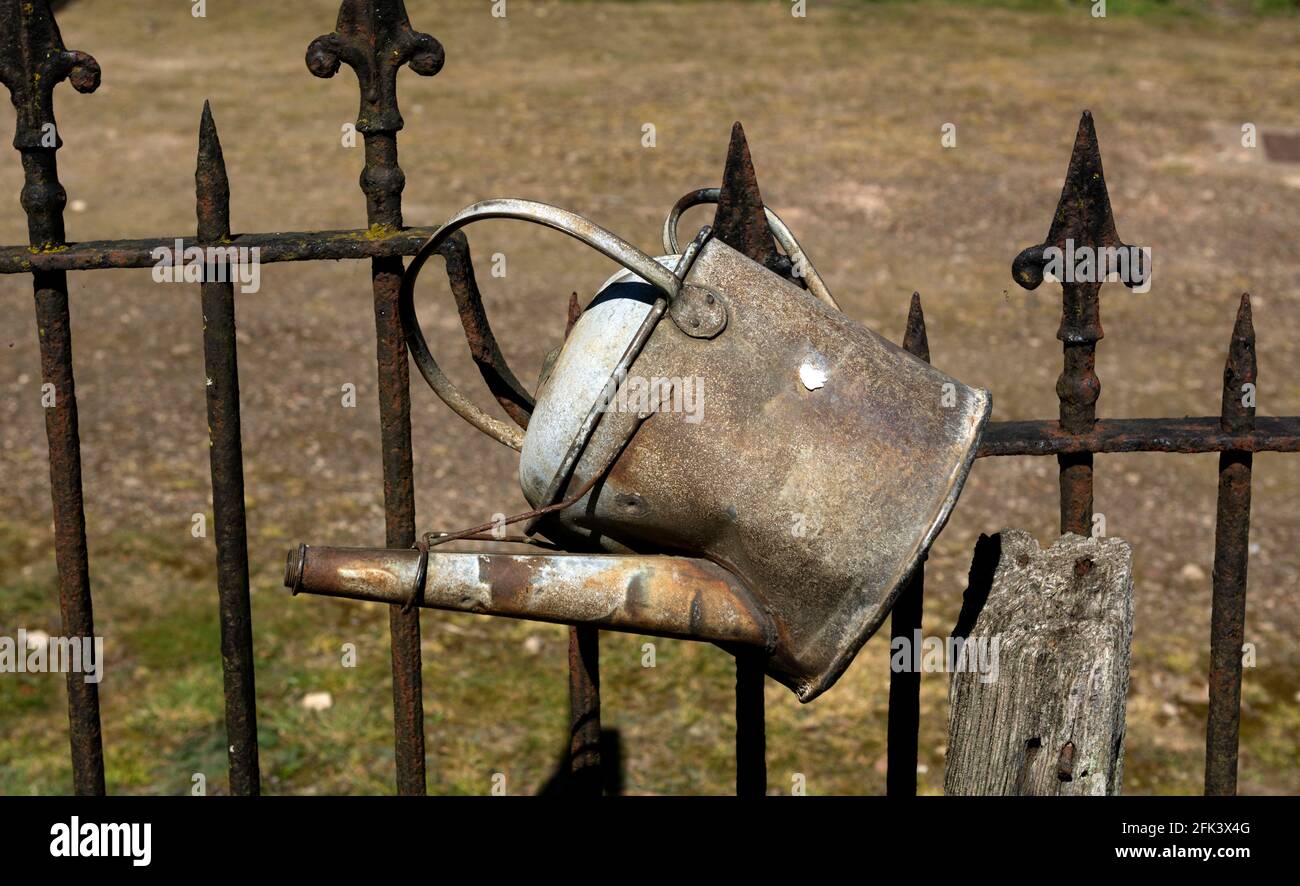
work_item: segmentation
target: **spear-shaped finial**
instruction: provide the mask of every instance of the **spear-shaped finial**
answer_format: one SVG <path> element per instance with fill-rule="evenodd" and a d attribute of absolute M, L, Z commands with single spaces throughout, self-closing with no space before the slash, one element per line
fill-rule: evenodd
<path fill-rule="evenodd" d="M 767 221 L 763 202 L 744 131 L 740 122 L 735 122 L 732 129 L 721 188 L 713 222 L 714 235 L 728 245 L 769 269 L 784 273 L 789 271 L 788 260 L 783 263 Z"/>
<path fill-rule="evenodd" d="M 1020 286 L 1031 290 L 1040 285 L 1049 264 L 1062 284 L 1063 310 L 1057 337 L 1063 342 L 1064 366 L 1057 383 L 1061 429 L 1069 434 L 1085 434 L 1092 430 L 1096 422 L 1096 404 L 1102 387 L 1095 370 L 1095 345 L 1104 335 L 1100 319 L 1099 290 L 1115 258 L 1128 286 L 1134 287 L 1150 278 L 1148 252 L 1123 244 L 1117 234 L 1105 181 L 1095 128 L 1091 113 L 1085 110 L 1080 120 L 1062 192 L 1045 241 L 1022 251 L 1012 263 L 1013 277 Z M 1089 533 L 1092 516 L 1092 453 L 1060 455 L 1062 532 Z"/>
<path fill-rule="evenodd" d="M 904 350 L 926 362 L 930 362 L 930 355 L 926 325 L 919 293 L 914 292 L 911 297 L 911 301 L 902 346 Z"/>
<path fill-rule="evenodd" d="M 219 250 L 209 253 L 200 290 L 213 509 L 216 532 L 217 573 L 230 786 L 232 795 L 256 795 L 260 792 L 254 667 L 248 575 L 248 560 L 240 412 L 234 288 L 226 265 L 231 259 Z M 206 100 L 201 117 L 195 179 L 198 241 L 207 246 L 230 238 L 229 181 L 210 105 Z"/>
<path fill-rule="evenodd" d="M 221 146 L 209 102 L 205 101 L 200 124 L 198 155 L 195 177 L 197 205 L 198 237 L 201 242 L 213 243 L 229 237 L 230 233 L 229 199 L 230 187 Z"/>
<path fill-rule="evenodd" d="M 1243 293 L 1237 313 L 1224 372 L 1221 423 L 1223 431 L 1233 433 L 1248 433 L 1254 429 L 1256 409 L 1254 391 L 1246 389 L 1247 385 L 1255 386 L 1257 378 L 1257 368 L 1254 330 L 1250 297 L 1248 293 Z"/>
<path fill-rule="evenodd" d="M 1079 124 L 1061 195 L 1047 236 L 1043 243 L 1023 250 L 1013 262 L 1013 277 L 1020 286 L 1032 290 L 1041 284 L 1047 259 L 1044 253 L 1050 246 L 1066 252 L 1068 240 L 1076 251 L 1084 247 L 1093 250 L 1105 248 L 1128 250 L 1133 248 L 1120 241 L 1115 225 L 1103 172 L 1098 141 L 1091 112 L 1084 110 Z M 1131 273 L 1127 285 L 1137 285 L 1136 275 Z"/>
<path fill-rule="evenodd" d="M 67 78 L 78 92 L 89 93 L 98 89 L 101 75 L 100 65 L 89 54 L 66 49 L 48 0 L 0 0 L 0 80 L 9 90 L 18 115 L 14 144 L 17 149 L 57 149 L 62 143 L 55 126 L 52 95 L 54 87 Z"/>
<path fill-rule="evenodd" d="M 402 65 L 409 64 L 412 70 L 423 76 L 433 76 L 441 70 L 445 59 L 444 48 L 433 36 L 413 30 L 402 0 L 344 0 L 340 8 L 335 31 L 312 40 L 306 55 L 307 66 L 315 76 L 326 78 L 332 77 L 343 62 L 355 70 L 361 90 L 361 101 L 356 128 L 363 133 L 400 131 L 404 124 L 398 109 L 396 90 L 397 72 Z"/>

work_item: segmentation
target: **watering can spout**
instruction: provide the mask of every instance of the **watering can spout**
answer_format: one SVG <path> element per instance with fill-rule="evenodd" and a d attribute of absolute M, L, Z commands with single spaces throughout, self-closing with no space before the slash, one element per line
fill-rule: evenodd
<path fill-rule="evenodd" d="M 432 556 L 418 549 L 352 548 L 302 545 L 289 552 L 284 583 L 293 592 L 576 625 L 589 625 L 609 630 L 712 641 L 722 644 L 770 649 L 776 641 L 776 626 L 735 576 L 709 561 L 684 557 L 559 554 L 528 555 L 439 552 Z"/>

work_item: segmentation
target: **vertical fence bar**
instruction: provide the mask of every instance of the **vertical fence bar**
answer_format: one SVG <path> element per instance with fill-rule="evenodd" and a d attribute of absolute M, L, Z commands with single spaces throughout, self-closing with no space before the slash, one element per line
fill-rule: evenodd
<path fill-rule="evenodd" d="M 1225 451 L 1220 454 L 1216 521 L 1209 688 L 1205 775 L 1206 795 L 1235 795 L 1237 784 L 1242 666 L 1248 557 L 1253 454 L 1249 452 Z M 1222 398 L 1221 427 L 1227 432 L 1238 434 L 1252 432 L 1255 427 L 1255 385 L 1257 377 L 1255 338 L 1249 294 L 1242 294 L 1225 367 Z"/>
<path fill-rule="evenodd" d="M 1096 344 L 1104 335 L 1100 320 L 1099 282 L 1062 282 L 1063 310 L 1057 337 L 1063 344 L 1063 370 L 1058 379 L 1059 418 L 1063 431 L 1082 435 L 1092 429 L 1096 420 L 1096 402 L 1099 397 L 1101 385 L 1095 371 Z M 1089 452 L 1058 455 L 1060 498 L 1060 525 L 1062 534 L 1071 532 L 1086 536 L 1090 534 L 1093 509 L 1093 454 Z M 1076 140 L 1075 157 L 1096 156 L 1098 170 L 1101 165 L 1091 118 L 1085 115 Z M 1079 182 L 1073 155 L 1066 186 Z"/>
<path fill-rule="evenodd" d="M 603 790 L 601 738 L 599 666 L 599 630 L 590 626 L 574 626 L 569 628 L 569 645 L 568 650 L 570 714 L 569 782 L 568 793 L 577 796 L 600 796 Z"/>
<path fill-rule="evenodd" d="M 571 626 L 569 630 L 568 665 L 568 681 L 570 705 L 569 794 L 577 796 L 600 796 L 603 792 L 604 782 L 602 770 L 599 658 L 599 629 L 589 626 Z M 581 314 L 581 307 L 575 291 L 569 301 L 565 334 L 566 340 Z"/>
<path fill-rule="evenodd" d="M 402 228 L 401 194 L 406 182 L 397 157 L 397 134 L 404 126 L 397 104 L 396 81 L 398 69 L 408 63 L 416 73 L 431 77 L 443 67 L 444 49 L 432 36 L 413 31 L 402 0 L 343 0 L 334 32 L 317 38 L 308 48 L 306 59 L 309 70 L 318 77 L 332 77 L 344 62 L 355 70 L 362 96 L 356 127 L 363 135 L 365 159 L 360 185 L 366 197 L 368 223 L 374 235 L 382 235 Z M 372 259 L 372 284 L 375 316 L 387 547 L 410 548 L 415 542 L 415 526 L 408 356 L 397 303 L 404 266 L 401 257 Z M 399 795 L 423 795 L 426 791 L 419 611 L 389 607 L 393 680 L 396 779 Z"/>
<path fill-rule="evenodd" d="M 385 542 L 388 547 L 409 548 L 415 543 L 415 524 L 409 382 L 409 365 L 397 306 L 403 263 L 399 257 L 372 261 L 372 279 L 376 332 L 385 512 Z M 425 774 L 419 610 L 404 611 L 403 607 L 391 606 L 389 612 L 395 724 L 395 746 L 398 790 L 400 794 L 421 795 L 425 793 Z M 371 165 L 372 145 L 377 141 L 366 135 L 367 167 Z M 392 159 L 396 158 L 396 142 L 391 139 Z"/>
<path fill-rule="evenodd" d="M 38 250 L 53 250 L 65 244 L 63 212 L 67 197 L 57 175 L 56 150 L 62 145 L 53 114 L 53 87 L 68 78 L 78 92 L 91 93 L 100 85 L 100 66 L 90 55 L 66 49 L 47 0 L 6 0 L 0 4 L 0 80 L 9 88 L 18 117 L 13 145 L 20 153 L 25 177 L 20 202 L 27 216 L 30 246 Z M 35 307 L 40 347 L 43 390 L 54 395 L 45 412 L 50 465 L 52 505 L 62 634 L 66 637 L 94 637 L 94 627 L 85 526 L 79 436 L 66 272 L 38 271 L 33 274 Z M 69 671 L 66 676 L 74 791 L 79 795 L 104 795 L 105 781 L 97 683 L 86 683 L 83 674 Z"/>
<path fill-rule="evenodd" d="M 1097 287 L 1084 286 L 1065 296 L 1065 311 L 1058 334 L 1065 342 L 1065 365 L 1057 382 L 1057 391 L 1061 401 L 1061 428 L 1072 434 L 1087 434 L 1097 422 L 1096 398 L 1101 391 L 1101 384 L 1093 367 L 1096 359 L 1096 340 L 1071 340 L 1062 336 L 1090 335 L 1087 313 L 1097 315 Z M 1061 533 L 1088 534 L 1092 526 L 1092 452 L 1075 452 L 1057 456 L 1057 464 L 1061 470 Z M 1094 327 L 1097 336 L 1102 336 L 1100 323 Z"/>
<path fill-rule="evenodd" d="M 767 788 L 767 778 L 765 756 L 765 666 L 767 655 L 761 651 L 742 651 L 736 655 L 736 796 L 765 796 Z"/>
<path fill-rule="evenodd" d="M 732 128 L 720 192 L 712 227 L 717 238 L 753 260 L 771 269 L 782 268 L 781 259 L 767 222 L 764 205 L 743 128 L 737 121 Z M 738 795 L 759 796 L 766 794 L 767 781 L 765 759 L 765 654 L 746 651 L 736 655 L 736 790 Z"/>
<path fill-rule="evenodd" d="M 1059 259 L 1058 270 L 1062 270 L 1063 310 L 1057 337 L 1063 344 L 1063 370 L 1057 381 L 1060 426 L 1064 432 L 1076 435 L 1088 434 L 1096 424 L 1096 404 L 1102 387 L 1095 371 L 1096 345 L 1103 337 L 1099 306 L 1100 279 L 1075 280 L 1074 255 L 1093 252 L 1092 269 L 1098 270 L 1101 249 L 1134 250 L 1119 240 L 1111 210 L 1094 124 L 1090 112 L 1084 111 L 1079 124 L 1060 200 L 1045 242 L 1020 252 L 1013 264 L 1013 277 L 1020 286 L 1031 290 L 1040 285 L 1049 264 L 1048 249 L 1054 249 Z M 1060 472 L 1060 532 L 1090 535 L 1093 509 L 1093 453 L 1085 452 L 1057 455 Z"/>
<path fill-rule="evenodd" d="M 917 789 L 920 671 L 912 665 L 918 650 L 922 631 L 925 565 L 923 558 L 898 597 L 891 614 L 891 652 L 895 641 L 903 640 L 905 649 L 911 650 L 906 671 L 898 671 L 891 667 L 888 704 L 886 793 L 890 796 L 915 796 Z M 902 347 L 908 352 L 928 363 L 930 359 L 927 331 L 919 293 L 913 292 Z"/>
<path fill-rule="evenodd" d="M 205 263 L 201 294 L 206 392 L 216 553 L 230 792 L 235 795 L 260 794 L 254 670 L 242 452 L 234 293 L 231 280 L 232 260 L 228 257 Z M 201 247 L 219 247 L 230 238 L 229 185 L 222 150 L 209 104 L 205 102 L 201 119 L 195 180 L 198 241 Z"/>

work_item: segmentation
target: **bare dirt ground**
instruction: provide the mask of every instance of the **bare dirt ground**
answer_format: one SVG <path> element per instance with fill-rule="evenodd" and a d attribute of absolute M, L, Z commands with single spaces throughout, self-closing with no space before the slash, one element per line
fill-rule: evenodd
<path fill-rule="evenodd" d="M 994 394 L 996 420 L 1055 417 L 1059 287 L 1028 293 L 1011 284 L 1010 260 L 1047 231 L 1081 110 L 1094 111 L 1120 235 L 1153 248 L 1157 271 L 1150 294 L 1102 289 L 1101 416 L 1216 415 L 1225 353 L 1240 292 L 1254 294 L 1261 415 L 1300 414 L 1300 165 L 1271 162 L 1240 143 L 1241 128 L 1300 130 L 1300 20 L 1109 17 L 936 6 L 811 4 L 807 19 L 791 19 L 787 3 L 706 4 L 513 2 L 503 22 L 484 3 L 408 1 L 412 22 L 446 44 L 447 68 L 433 80 L 400 75 L 406 223 L 435 225 L 474 199 L 512 195 L 562 204 L 652 249 L 665 211 L 687 189 L 718 184 L 731 121 L 744 121 L 766 200 L 796 231 L 848 315 L 897 340 L 913 289 L 923 294 L 935 365 Z M 364 263 L 265 266 L 260 292 L 239 297 L 238 320 L 263 778 L 267 792 L 388 792 L 393 789 L 387 615 L 380 607 L 289 596 L 280 586 L 285 549 L 297 543 L 381 544 L 383 535 L 372 312 Z M 110 791 L 179 793 L 202 771 L 215 791 L 226 784 L 212 540 L 191 537 L 191 515 L 210 509 L 198 288 L 153 284 L 148 271 L 107 271 L 70 277 L 95 622 L 109 644 L 102 703 Z M 190 18 L 187 3 L 75 3 L 60 14 L 66 44 L 94 54 L 105 70 L 98 94 L 56 93 L 70 240 L 191 233 L 196 132 L 203 99 L 211 99 L 230 171 L 235 231 L 306 230 L 364 226 L 360 149 L 340 145 L 341 127 L 356 118 L 356 78 L 313 79 L 302 61 L 307 43 L 333 26 L 336 3 L 210 4 L 206 20 Z M 1135 551 L 1135 627 L 1125 786 L 1129 793 L 1198 792 L 1203 764 L 1216 457 L 1155 455 L 1098 456 L 1096 508 Z M 564 629 L 427 613 L 424 675 L 431 792 L 485 793 L 500 771 L 514 794 L 538 790 L 566 745 Z M 728 792 L 732 785 L 731 660 L 713 647 L 659 640 L 656 668 L 641 667 L 641 637 L 604 635 L 604 724 L 620 733 L 627 792 Z M 1247 636 L 1258 656 L 1244 683 L 1241 790 L 1250 793 L 1300 792 L 1299 460 L 1264 454 L 1256 458 Z M 0 630 L 58 629 L 38 354 L 28 278 L 0 280 Z M 883 793 L 888 644 L 876 638 L 833 691 L 808 707 L 769 683 L 769 783 L 783 793 L 801 772 L 811 793 Z M 491 222 L 471 232 L 476 256 L 507 255 L 505 279 L 481 275 L 490 313 L 513 365 L 534 368 L 561 337 L 568 293 L 588 294 L 612 271 L 607 262 L 551 232 Z M 954 622 L 975 537 L 1011 525 L 1049 542 L 1057 530 L 1056 467 L 1053 459 L 982 459 L 929 561 L 926 633 L 946 636 Z M 513 454 L 475 434 L 421 386 L 413 389 L 418 522 L 422 529 L 458 527 L 521 508 Z M 62 678 L 6 675 L 0 681 L 0 794 L 70 790 Z M 941 792 L 947 708 L 944 675 L 923 680 L 920 789 Z M 460 383 L 478 390 L 447 295 L 428 285 L 424 328 Z M 0 162 L 0 241 L 26 243 L 18 156 Z M 327 711 L 301 706 L 309 692 L 331 693 Z M 358 668 L 339 667 L 342 644 L 357 644 Z M 940 147 L 942 124 L 957 125 L 957 147 Z M 656 126 L 656 147 L 642 147 L 643 124 Z M 347 383 L 357 386 L 356 409 L 340 403 Z"/>

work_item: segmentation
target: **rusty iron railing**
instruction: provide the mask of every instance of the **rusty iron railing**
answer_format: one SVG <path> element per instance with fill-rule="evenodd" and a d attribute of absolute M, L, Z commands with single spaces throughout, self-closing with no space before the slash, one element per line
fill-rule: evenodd
<path fill-rule="evenodd" d="M 1221 414 L 1215 418 L 1097 420 L 1095 407 L 1102 387 L 1095 371 L 1096 344 L 1103 336 L 1100 315 L 1100 282 L 1063 281 L 1063 314 L 1057 337 L 1063 342 L 1064 368 L 1058 380 L 1059 421 L 991 422 L 980 446 L 978 456 L 1056 455 L 1059 463 L 1061 533 L 1091 534 L 1093 515 L 1093 454 L 1101 452 L 1220 453 L 1212 606 L 1210 692 L 1206 747 L 1205 794 L 1230 795 L 1236 793 L 1252 458 L 1257 451 L 1300 452 L 1300 417 L 1256 419 L 1252 384 L 1256 381 L 1255 339 L 1249 294 L 1241 296 L 1224 373 Z M 1013 263 L 1013 277 L 1023 288 L 1034 289 L 1044 280 L 1044 249 L 1073 241 L 1074 249 L 1130 248 L 1119 240 L 1111 209 L 1092 115 L 1083 112 L 1060 199 L 1045 242 L 1022 251 Z M 917 693 L 920 685 L 913 674 L 891 672 L 888 789 L 891 794 L 915 793 Z M 894 608 L 892 633 L 907 636 L 921 627 L 923 565 Z M 928 360 L 929 351 L 919 297 L 914 294 L 903 347 Z"/>
<path fill-rule="evenodd" d="M 46 412 L 62 632 L 69 637 L 94 636 L 66 275 L 70 271 L 152 267 L 154 248 L 185 245 L 259 248 L 261 262 L 370 259 L 376 330 L 387 547 L 410 550 L 415 538 L 408 360 L 396 303 L 405 256 L 413 255 L 434 229 L 403 227 L 397 133 L 404 127 L 395 96 L 397 72 L 405 64 L 425 77 L 437 74 L 445 58 L 439 41 L 412 28 L 402 0 L 343 0 L 335 31 L 310 43 L 306 64 L 314 75 L 329 78 L 345 63 L 356 71 L 362 99 L 356 127 L 364 135 L 365 163 L 361 178 L 369 228 L 359 230 L 237 235 L 229 230 L 229 186 L 215 123 L 206 103 L 201 117 L 196 178 L 197 236 L 66 243 L 62 214 L 67 197 L 57 175 L 53 88 L 67 78 L 78 92 L 94 92 L 101 68 L 90 55 L 66 49 L 47 0 L 0 0 L 0 75 L 18 112 L 15 140 L 26 178 L 20 201 L 28 219 L 29 245 L 0 247 L 0 274 L 32 274 L 44 383 L 53 385 L 55 403 Z M 979 456 L 1056 456 L 1060 466 L 1061 530 L 1089 534 L 1092 516 L 1093 455 L 1097 452 L 1220 452 L 1205 792 L 1231 795 L 1236 786 L 1252 453 L 1259 451 L 1300 452 L 1300 417 L 1256 419 L 1254 406 L 1243 406 L 1242 387 L 1257 379 L 1249 298 L 1243 295 L 1225 368 L 1222 411 L 1218 418 L 1098 420 L 1095 345 L 1101 338 L 1098 283 L 1065 283 L 1061 330 L 1065 360 L 1058 386 L 1059 420 L 990 423 Z M 233 286 L 219 268 L 207 266 L 201 287 L 225 706 L 231 793 L 253 796 L 260 792 Z M 1022 252 L 1012 267 L 1016 282 L 1031 289 L 1042 281 L 1042 249 L 1072 239 L 1077 246 L 1121 246 L 1112 218 L 1092 119 L 1086 112 L 1080 124 L 1059 206 L 1045 243 Z M 418 609 L 390 606 L 397 792 L 423 795 L 426 786 Z M 570 778 L 575 792 L 600 793 L 598 632 L 579 625 L 570 632 Z M 789 260 L 778 252 L 764 221 L 762 201 L 743 133 L 734 129 L 714 228 L 729 244 L 776 271 L 789 273 Z M 736 660 L 736 791 L 749 796 L 766 792 L 763 664 L 742 654 Z M 67 675 L 73 785 L 77 795 L 106 792 L 97 686 Z M 915 794 L 919 674 L 891 673 L 888 793 Z M 892 635 L 908 636 L 922 624 L 924 574 L 921 566 L 901 595 L 892 615 Z M 930 357 L 920 299 L 913 295 L 903 347 L 924 360 Z M 454 290 L 474 287 L 467 249 L 460 244 L 446 255 Z M 474 357 L 487 376 L 496 372 L 496 344 L 490 337 L 475 343 Z M 493 390 L 509 412 L 519 392 Z"/>

